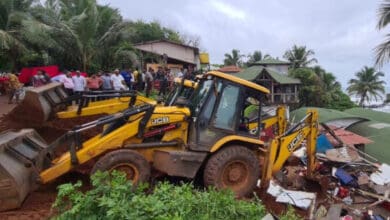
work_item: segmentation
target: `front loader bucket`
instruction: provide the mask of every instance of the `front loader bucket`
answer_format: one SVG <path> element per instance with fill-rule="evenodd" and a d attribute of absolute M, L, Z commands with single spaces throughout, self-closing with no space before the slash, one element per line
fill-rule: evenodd
<path fill-rule="evenodd" d="M 68 97 L 68 96 L 63 87 L 60 83 L 52 83 L 39 87 L 26 90 L 25 97 L 19 107 L 25 109 L 25 111 L 31 112 L 31 115 L 18 115 L 18 117 L 23 117 L 23 120 L 25 120 L 37 123 L 41 123 L 47 121 L 57 110 L 59 104 L 64 103 Z"/>
<path fill-rule="evenodd" d="M 7 131 L 0 134 L 0 211 L 18 208 L 29 193 L 37 188 L 39 179 L 39 172 L 43 169 L 44 163 L 47 165 L 48 161 L 44 161 L 46 154 L 46 149 L 48 146 L 42 138 L 32 129 L 24 129 L 19 131 Z"/>

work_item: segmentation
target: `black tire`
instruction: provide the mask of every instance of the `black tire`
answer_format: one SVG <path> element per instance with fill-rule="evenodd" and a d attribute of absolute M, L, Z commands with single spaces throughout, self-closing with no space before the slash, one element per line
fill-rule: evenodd
<path fill-rule="evenodd" d="M 218 189 L 230 188 L 238 197 L 243 197 L 253 192 L 254 189 L 260 176 L 260 170 L 259 161 L 255 153 L 246 147 L 238 146 L 229 146 L 224 148 L 216 153 L 208 160 L 204 170 L 204 182 L 205 186 L 214 186 Z"/>
<path fill-rule="evenodd" d="M 133 150 L 125 149 L 119 149 L 121 150 L 116 150 L 108 153 L 102 157 L 97 161 L 92 169 L 91 174 L 97 172 L 98 170 L 103 171 L 110 171 L 115 170 L 122 171 L 126 174 L 128 179 L 132 181 L 134 185 L 136 185 L 141 182 L 148 182 L 150 178 L 151 174 L 151 168 L 149 163 L 142 155 L 137 152 Z"/>

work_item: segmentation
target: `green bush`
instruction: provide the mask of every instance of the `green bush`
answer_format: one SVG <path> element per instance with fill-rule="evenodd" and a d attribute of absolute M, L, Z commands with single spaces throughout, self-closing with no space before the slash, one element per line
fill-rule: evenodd
<path fill-rule="evenodd" d="M 177 220 L 182 219 L 261 219 L 266 213 L 264 206 L 262 206 L 257 198 L 253 201 L 236 200 L 232 191 L 219 191 L 212 189 L 203 191 L 195 189 L 192 184 L 184 184 L 177 186 L 164 182 L 158 183 L 151 193 L 145 193 L 146 186 L 142 185 L 137 187 L 137 189 L 133 189 L 131 184 L 122 173 L 114 172 L 111 174 L 99 172 L 92 177 L 92 189 L 86 192 L 81 191 L 81 181 L 74 184 L 69 183 L 59 186 L 59 190 L 58 195 L 53 207 L 58 213 L 53 219 L 162 219 L 173 219 Z"/>

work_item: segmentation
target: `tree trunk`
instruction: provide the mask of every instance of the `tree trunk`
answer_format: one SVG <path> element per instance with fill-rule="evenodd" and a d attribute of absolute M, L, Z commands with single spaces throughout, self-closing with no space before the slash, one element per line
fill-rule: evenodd
<path fill-rule="evenodd" d="M 83 72 L 86 72 L 87 66 L 87 57 L 86 53 L 83 53 L 82 57 L 83 56 L 82 58 Z"/>
<path fill-rule="evenodd" d="M 364 101 L 366 97 L 366 92 L 363 92 L 360 99 L 359 104 L 360 107 L 363 107 Z"/>

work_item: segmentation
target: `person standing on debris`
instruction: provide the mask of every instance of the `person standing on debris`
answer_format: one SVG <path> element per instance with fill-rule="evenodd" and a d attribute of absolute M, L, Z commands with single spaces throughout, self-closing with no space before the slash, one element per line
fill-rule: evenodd
<path fill-rule="evenodd" d="M 153 77 L 153 73 L 152 75 L 153 69 L 151 68 L 150 67 L 148 71 L 146 71 L 145 76 L 146 92 L 145 90 L 146 94 L 146 97 L 149 97 L 150 93 L 152 89 Z"/>
<path fill-rule="evenodd" d="M 23 85 L 20 82 L 17 76 L 13 73 L 10 73 L 6 76 L 8 77 L 9 91 L 9 97 L 8 104 L 12 104 L 13 97 L 15 96 L 16 102 L 17 103 L 19 103 L 19 98 L 21 91 Z"/>
<path fill-rule="evenodd" d="M 81 75 L 80 71 L 77 70 L 76 73 L 76 75 L 72 77 L 72 78 L 74 85 L 74 94 L 77 95 L 81 95 L 85 89 L 86 87 L 86 81 L 85 77 Z M 78 104 L 78 100 L 76 100 L 76 104 Z"/>
<path fill-rule="evenodd" d="M 119 74 L 119 70 L 117 69 L 115 70 L 113 75 L 111 75 L 111 84 L 115 91 L 116 90 L 126 90 L 126 85 L 125 80 L 122 75 Z"/>
<path fill-rule="evenodd" d="M 44 72 L 43 70 L 38 70 L 36 76 L 35 74 L 32 78 L 32 83 L 33 87 L 39 87 L 44 85 L 48 83 L 47 81 L 47 77 L 45 77 Z"/>

